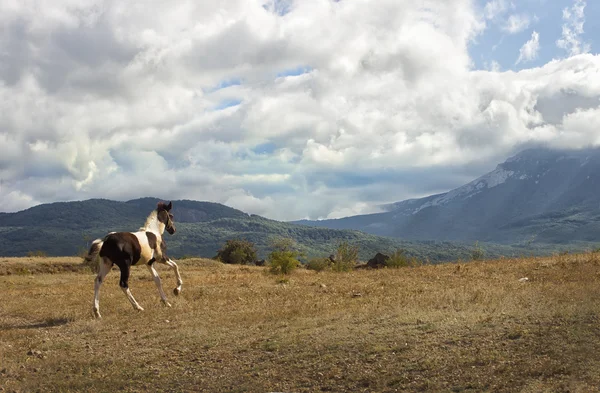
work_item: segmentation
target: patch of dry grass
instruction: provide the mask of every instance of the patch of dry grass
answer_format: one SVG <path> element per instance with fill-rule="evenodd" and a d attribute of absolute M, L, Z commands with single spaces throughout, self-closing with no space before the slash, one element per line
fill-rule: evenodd
<path fill-rule="evenodd" d="M 224 265 L 206 260 L 180 261 L 185 288 L 180 298 L 170 297 L 173 308 L 162 307 L 152 278 L 144 267 L 135 268 L 130 283 L 134 296 L 147 311 L 135 313 L 118 286 L 118 270 L 111 273 L 101 291 L 102 320 L 92 319 L 93 275 L 86 270 L 40 269 L 36 266 L 69 264 L 75 262 L 66 258 L 0 259 L 0 307 L 0 386 L 7 391 L 220 391 L 359 392 L 430 391 L 481 392 L 595 391 L 600 385 L 600 262 L 595 253 L 547 258 L 514 259 L 342 273 L 299 270 L 285 280 L 266 273 L 266 268 Z M 166 289 L 176 286 L 171 271 L 158 267 Z M 31 273 L 11 271 L 26 266 Z"/>

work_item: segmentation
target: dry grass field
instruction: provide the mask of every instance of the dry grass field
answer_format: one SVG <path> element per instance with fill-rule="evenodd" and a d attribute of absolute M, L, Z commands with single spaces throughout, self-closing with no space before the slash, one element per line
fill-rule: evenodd
<path fill-rule="evenodd" d="M 600 390 L 600 255 L 590 253 L 542 258 L 513 259 L 343 273 L 298 270 L 286 278 L 270 275 L 265 268 L 224 265 L 206 260 L 180 261 L 184 283 L 181 297 L 169 296 L 173 308 L 163 307 L 149 272 L 143 267 L 135 268 L 130 283 L 133 294 L 146 311 L 135 312 L 118 286 L 118 271 L 111 272 L 101 290 L 101 320 L 92 319 L 93 274 L 78 268 L 78 258 L 0 258 L 0 391 L 32 392 L 39 391 L 74 392 L 150 391 L 155 392 L 322 392 L 587 392 Z M 158 266 L 166 290 L 170 293 L 176 282 L 171 271 Z"/>

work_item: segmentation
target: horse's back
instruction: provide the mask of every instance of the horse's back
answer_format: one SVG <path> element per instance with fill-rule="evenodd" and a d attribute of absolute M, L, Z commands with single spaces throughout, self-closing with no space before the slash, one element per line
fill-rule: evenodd
<path fill-rule="evenodd" d="M 131 265 L 135 265 L 140 260 L 142 247 L 136 235 L 130 232 L 112 232 L 105 237 L 100 253 L 100 257 L 109 259 L 114 263 L 118 264 L 121 260 L 128 260 Z"/>

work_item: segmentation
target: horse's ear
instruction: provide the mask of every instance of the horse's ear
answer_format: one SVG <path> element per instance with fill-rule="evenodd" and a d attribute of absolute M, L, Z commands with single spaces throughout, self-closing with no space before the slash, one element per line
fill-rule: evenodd
<path fill-rule="evenodd" d="M 169 211 L 172 209 L 172 203 L 171 200 L 167 206 L 166 205 L 166 210 Z"/>
<path fill-rule="evenodd" d="M 157 206 L 157 210 L 159 211 L 161 210 L 165 210 L 166 208 L 165 204 L 161 201 L 162 202 L 158 202 Z"/>

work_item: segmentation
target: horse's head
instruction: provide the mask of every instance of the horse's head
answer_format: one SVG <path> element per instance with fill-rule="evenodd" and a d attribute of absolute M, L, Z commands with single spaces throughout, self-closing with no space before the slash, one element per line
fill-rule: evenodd
<path fill-rule="evenodd" d="M 157 215 L 159 222 L 163 223 L 167 232 L 171 235 L 175 233 L 176 229 L 174 224 L 173 215 L 169 212 L 172 208 L 172 201 L 168 205 L 162 202 L 159 202 L 157 208 Z"/>

